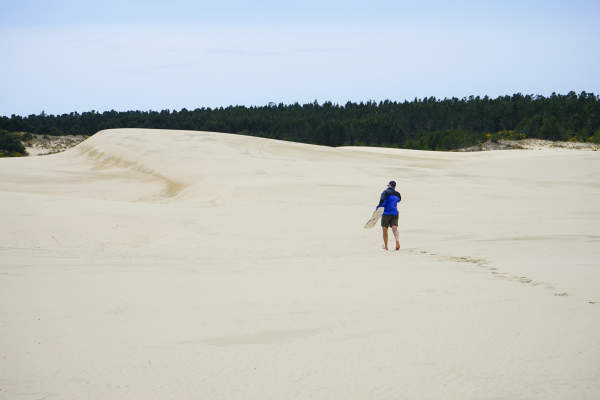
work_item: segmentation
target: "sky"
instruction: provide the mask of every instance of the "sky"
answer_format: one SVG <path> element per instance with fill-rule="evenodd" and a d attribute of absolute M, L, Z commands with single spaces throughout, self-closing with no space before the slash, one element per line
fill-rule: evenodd
<path fill-rule="evenodd" d="M 270 102 L 287 104 L 331 101 L 335 103 L 389 100 L 401 101 L 427 97 L 501 96 L 516 93 L 545 95 L 585 91 L 600 94 L 600 1 L 532 1 L 334 1 L 183 1 L 135 1 L 0 0 L 0 115 L 59 114 L 77 111 L 190 109 L 234 105 L 265 105 Z"/>

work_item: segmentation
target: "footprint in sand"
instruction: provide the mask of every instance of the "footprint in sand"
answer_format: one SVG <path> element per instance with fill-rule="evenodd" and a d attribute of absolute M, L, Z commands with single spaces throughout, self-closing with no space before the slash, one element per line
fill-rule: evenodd
<path fill-rule="evenodd" d="M 503 280 L 523 283 L 535 287 L 542 286 L 546 289 L 553 290 L 557 290 L 553 285 L 543 282 L 534 281 L 530 277 L 524 276 L 508 275 L 507 273 L 499 271 L 497 267 L 488 266 L 488 260 L 462 256 L 447 256 L 423 250 L 415 249 L 409 249 L 408 252 L 412 254 L 429 256 L 439 260 L 449 260 L 455 262 L 472 264 L 478 267 L 482 267 L 489 271 L 492 277 Z M 556 293 L 553 295 L 564 297 L 569 295 L 565 292 Z M 590 304 L 596 304 L 597 302 L 590 302 Z"/>

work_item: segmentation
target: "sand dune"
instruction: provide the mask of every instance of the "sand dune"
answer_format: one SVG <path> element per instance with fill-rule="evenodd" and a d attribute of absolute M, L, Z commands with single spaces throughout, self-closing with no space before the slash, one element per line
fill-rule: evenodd
<path fill-rule="evenodd" d="M 600 395 L 600 153 L 552 149 L 537 151 L 515 150 L 478 153 L 446 153 L 352 147 L 332 148 L 209 132 L 121 129 L 103 131 L 63 153 L 40 157 L 0 159 L 1 242 L 0 275 L 0 398 L 13 399 L 309 399 L 597 399 Z M 395 177 L 403 197 L 400 214 L 401 252 L 380 251 L 380 231 L 362 229 L 387 181 Z"/>

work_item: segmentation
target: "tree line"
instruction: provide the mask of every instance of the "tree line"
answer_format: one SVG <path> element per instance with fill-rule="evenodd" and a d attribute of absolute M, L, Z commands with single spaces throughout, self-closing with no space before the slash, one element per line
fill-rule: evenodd
<path fill-rule="evenodd" d="M 400 102 L 389 101 L 348 102 L 342 105 L 330 102 L 299 104 L 271 104 L 264 106 L 231 106 L 227 107 L 153 111 L 95 111 L 57 115 L 49 115 L 43 112 L 38 115 L 0 117 L 0 130 L 55 135 L 78 134 L 91 135 L 103 129 L 116 128 L 147 128 L 201 130 L 241 134 L 330 146 L 360 145 L 440 150 L 449 150 L 468 146 L 499 137 L 516 139 L 525 137 L 558 140 L 592 141 L 600 143 L 600 95 L 570 92 L 564 95 L 554 93 L 550 96 L 516 94 L 494 98 L 485 97 L 450 98 L 438 99 L 431 97 Z M 500 131 L 505 136 L 497 136 Z"/>

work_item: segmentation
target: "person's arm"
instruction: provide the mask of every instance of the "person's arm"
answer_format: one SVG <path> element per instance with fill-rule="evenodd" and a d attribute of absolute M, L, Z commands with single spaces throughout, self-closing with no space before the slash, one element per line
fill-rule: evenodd
<path fill-rule="evenodd" d="M 383 191 L 380 197 L 380 199 L 379 203 L 376 207 L 376 209 L 380 207 L 383 207 L 384 202 L 387 197 L 387 192 L 385 191 Z"/>

